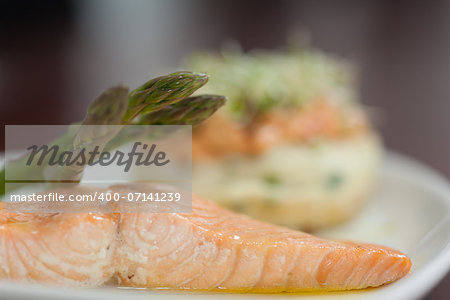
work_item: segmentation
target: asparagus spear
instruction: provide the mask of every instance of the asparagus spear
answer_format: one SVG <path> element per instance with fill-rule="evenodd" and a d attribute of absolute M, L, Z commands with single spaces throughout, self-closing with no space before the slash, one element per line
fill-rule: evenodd
<path fill-rule="evenodd" d="M 158 77 L 149 81 L 140 87 L 132 91 L 128 96 L 128 108 L 124 111 L 120 93 L 117 89 L 105 92 L 95 100 L 88 110 L 88 113 L 82 125 L 97 124 L 113 125 L 117 124 L 150 125 L 190 125 L 197 124 L 205 120 L 210 116 L 221 106 L 225 103 L 225 96 L 209 95 L 193 97 L 187 97 L 207 82 L 208 78 L 206 74 L 182 71 L 170 74 L 166 76 Z M 83 139 L 88 142 L 93 141 L 98 142 L 99 137 L 92 134 L 78 133 L 75 142 L 76 148 L 86 148 L 78 140 Z M 137 111 L 139 115 L 136 117 L 132 117 Z M 123 144 L 127 141 L 119 139 Z M 105 139 L 104 146 L 109 142 Z M 118 133 L 116 132 L 110 139 L 111 139 Z M 158 114 L 161 110 L 162 114 Z M 139 122 L 135 122 L 136 118 Z M 114 146 L 121 146 L 117 144 Z"/>
<path fill-rule="evenodd" d="M 179 109 L 176 102 L 180 102 L 206 83 L 208 79 L 207 75 L 201 73 L 183 72 L 178 72 L 152 79 L 126 96 L 126 88 L 121 86 L 110 88 L 100 95 L 90 106 L 82 125 L 113 125 L 138 124 L 142 125 L 161 124 L 196 124 L 206 119 L 220 107 L 225 101 L 223 97 L 215 96 L 192 97 L 189 101 L 182 102 Z M 74 139 L 74 133 L 70 130 L 53 143 L 62 146 L 66 145 L 70 148 L 78 149 L 90 141 L 96 141 L 98 133 L 77 132 Z M 16 162 L 10 162 L 8 170 L 15 172 L 15 178 L 20 178 L 20 174 L 32 172 L 43 172 L 43 168 L 35 166 L 23 168 L 25 157 Z M 5 194 L 5 169 L 0 170 L 0 195 Z M 77 179 L 85 167 L 75 170 L 67 170 L 63 172 L 72 172 Z M 153 114 L 164 108 L 165 113 L 158 116 Z M 101 142 L 105 146 L 113 135 Z M 215 104 L 206 105 L 209 98 Z M 168 113 L 169 107 L 178 113 Z M 189 110 L 188 106 L 191 101 L 194 107 Z M 144 118 L 147 114 L 148 119 Z"/>
<path fill-rule="evenodd" d="M 177 72 L 166 76 L 162 76 L 149 81 L 145 84 L 131 92 L 129 96 L 129 101 L 128 108 L 123 119 L 123 123 L 129 123 L 140 113 L 149 113 L 157 111 L 169 105 L 174 104 L 187 97 L 208 82 L 208 76 L 202 73 L 184 72 Z"/>
<path fill-rule="evenodd" d="M 199 96 L 189 97 L 179 102 L 174 105 L 170 105 L 152 113 L 140 116 L 135 124 L 144 124 L 167 125 L 171 124 L 182 125 L 196 125 L 207 119 L 221 107 L 225 104 L 226 99 L 224 96 L 214 95 L 201 95 Z"/>
<path fill-rule="evenodd" d="M 121 124 L 124 115 L 127 109 L 128 101 L 128 88 L 121 85 L 110 88 L 101 93 L 89 106 L 85 118 L 82 122 L 82 125 L 116 125 Z"/>

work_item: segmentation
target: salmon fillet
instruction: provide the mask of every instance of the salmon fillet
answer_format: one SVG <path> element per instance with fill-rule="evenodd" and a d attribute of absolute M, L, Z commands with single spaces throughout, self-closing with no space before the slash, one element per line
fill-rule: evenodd
<path fill-rule="evenodd" d="M 45 215 L 31 214 L 8 214 L 3 211 L 0 215 L 0 279 L 10 279 L 83 286 L 97 286 L 114 277 L 121 286 L 157 288 L 246 291 L 290 291 L 323 289 L 330 290 L 358 289 L 379 286 L 396 280 L 406 275 L 411 267 L 410 259 L 400 252 L 389 248 L 370 244 L 324 240 L 305 233 L 260 222 L 227 210 L 207 201 L 193 196 L 191 213 L 143 213 L 97 214 L 90 213 Z M 110 187 L 112 192 L 126 193 L 130 191 L 151 192 L 155 188 L 149 185 L 118 185 Z"/>

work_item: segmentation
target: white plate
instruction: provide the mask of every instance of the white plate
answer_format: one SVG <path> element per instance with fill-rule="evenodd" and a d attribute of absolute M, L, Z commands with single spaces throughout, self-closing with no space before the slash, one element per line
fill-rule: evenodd
<path fill-rule="evenodd" d="M 379 288 L 353 292 L 289 294 L 289 298 L 310 299 L 417 299 L 421 297 L 442 279 L 450 267 L 450 186 L 446 180 L 428 168 L 413 160 L 397 154 L 389 153 L 385 159 L 378 188 L 363 210 L 356 218 L 340 226 L 317 233 L 319 236 L 341 239 L 349 239 L 377 243 L 399 249 L 409 255 L 413 262 L 413 270 L 408 276 L 395 283 Z M 197 299 L 201 298 L 208 299 L 270 299 L 285 298 L 287 294 L 272 295 L 252 294 L 218 294 L 180 293 L 161 291 L 109 288 L 102 288 L 83 290 L 52 288 L 32 285 L 23 286 L 2 282 L 0 286 L 0 297 L 12 299 L 124 299 L 184 299 L 188 298 Z"/>

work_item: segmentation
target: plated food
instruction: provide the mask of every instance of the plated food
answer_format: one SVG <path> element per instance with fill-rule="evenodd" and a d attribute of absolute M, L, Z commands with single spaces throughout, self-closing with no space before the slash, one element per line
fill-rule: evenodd
<path fill-rule="evenodd" d="M 181 212 L 170 203 L 157 202 L 129 203 L 126 199 L 128 194 L 150 194 L 174 188 L 157 184 L 121 184 L 104 188 L 79 185 L 86 164 L 82 163 L 50 170 L 43 164 L 24 167 L 25 156 L 11 162 L 8 170 L 19 176 L 27 172 L 39 175 L 54 174 L 54 183 L 70 181 L 70 187 L 57 187 L 41 193 L 43 200 L 54 195 L 77 195 L 114 193 L 118 200 L 101 204 L 101 213 L 95 206 L 88 206 L 88 212 L 50 212 L 45 205 L 39 203 L 40 212 L 27 212 L 22 209 L 30 203 L 0 203 L 0 279 L 17 282 L 80 287 L 94 287 L 110 284 L 126 287 L 204 291 L 258 292 L 328 291 L 358 289 L 388 284 L 401 278 L 410 272 L 411 261 L 405 254 L 390 248 L 371 244 L 321 239 L 303 232 L 259 221 L 228 210 L 201 198 L 192 195 L 192 212 Z M 223 96 L 211 95 L 189 96 L 206 82 L 208 77 L 202 73 L 180 72 L 154 79 L 128 94 L 126 87 L 116 87 L 107 90 L 92 103 L 82 125 L 175 124 L 197 125 L 211 116 L 226 101 Z M 70 129 L 56 140 L 66 149 L 81 151 L 81 146 L 98 147 L 102 149 L 129 142 L 130 135 L 116 143 L 111 139 L 121 131 L 99 131 L 92 127 L 85 127 L 80 130 Z M 352 129 L 352 142 L 369 138 L 371 132 L 364 122 L 362 126 Z M 256 141 L 250 140 L 239 154 L 259 155 L 267 149 L 260 149 Z M 328 107 L 328 102 L 314 101 L 300 112 L 316 111 L 316 105 Z M 274 156 L 276 159 L 287 158 L 296 160 L 295 153 Z M 54 206 L 71 206 L 71 202 L 59 204 L 46 204 Z M 7 175 L 4 167 L 2 173 L 3 186 Z M 226 138 L 229 131 L 224 129 L 222 138 Z M 276 185 L 277 178 L 267 179 Z M 225 120 L 225 127 L 234 124 Z M 285 150 L 293 145 L 283 145 Z M 23 182 L 17 189 L 28 184 Z M 323 218 L 323 212 L 316 217 Z"/>
<path fill-rule="evenodd" d="M 204 290 L 255 291 L 343 290 L 379 286 L 396 280 L 407 274 L 411 266 L 409 258 L 400 252 L 389 248 L 370 244 L 324 240 L 305 233 L 253 220 L 245 216 L 234 213 L 207 201 L 193 196 L 192 213 L 123 213 L 109 214 L 87 213 L 46 214 L 14 213 L 0 212 L 0 279 L 72 286 L 95 287 L 113 279 L 120 286 Z M 161 187 L 141 184 L 111 186 L 107 189 L 118 193 L 139 192 L 150 192 Z M 65 194 L 91 193 L 100 190 L 78 187 L 57 191 Z"/>
<path fill-rule="evenodd" d="M 371 191 L 376 180 L 382 148 L 380 139 L 372 127 L 357 98 L 354 70 L 347 62 L 313 50 L 297 50 L 285 52 L 257 52 L 246 54 L 240 52 L 212 53 L 203 53 L 193 56 L 188 64 L 191 69 L 206 72 L 212 76 L 210 82 L 201 92 L 226 94 L 230 100 L 224 108 L 193 131 L 193 170 L 194 192 L 221 205 L 265 221 L 295 228 L 316 229 L 332 225 L 348 219 L 358 211 Z"/>

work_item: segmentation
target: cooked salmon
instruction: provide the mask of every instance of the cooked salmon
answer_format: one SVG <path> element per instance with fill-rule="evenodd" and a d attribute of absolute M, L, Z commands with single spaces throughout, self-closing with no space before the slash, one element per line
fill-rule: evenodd
<path fill-rule="evenodd" d="M 213 290 L 217 289 L 240 290 L 309 290 L 320 289 L 335 290 L 358 289 L 378 286 L 392 282 L 404 276 L 409 272 L 411 265 L 410 259 L 400 252 L 386 247 L 362 243 L 342 242 L 320 239 L 309 234 L 253 220 L 245 216 L 234 213 L 205 200 L 193 196 L 192 213 L 153 214 L 131 213 L 121 214 L 119 233 L 120 242 L 116 253 L 117 275 L 122 285 L 139 287 Z M 130 186 L 114 186 L 110 189 L 119 192 L 126 192 Z M 150 192 L 150 186 L 139 185 L 132 188 L 145 192 Z"/>
<path fill-rule="evenodd" d="M 245 291 L 291 291 L 325 289 L 330 290 L 358 289 L 378 286 L 395 281 L 408 273 L 411 266 L 410 259 L 401 252 L 385 247 L 362 243 L 342 242 L 320 239 L 309 234 L 263 223 L 229 211 L 207 201 L 193 196 L 192 213 L 122 213 L 113 215 L 94 213 L 38 214 L 13 214 L 3 211 L 0 215 L 0 278 L 83 286 L 97 286 L 114 277 L 121 286 L 156 288 Z M 113 185 L 110 190 L 117 193 L 140 192 L 151 192 L 155 188 L 149 185 Z M 66 192 L 77 193 L 80 187 Z"/>

